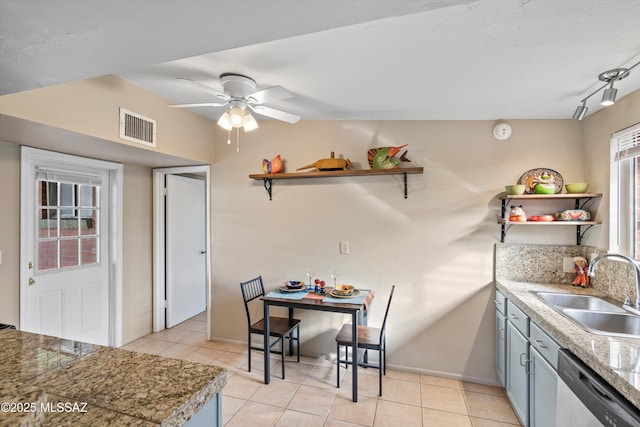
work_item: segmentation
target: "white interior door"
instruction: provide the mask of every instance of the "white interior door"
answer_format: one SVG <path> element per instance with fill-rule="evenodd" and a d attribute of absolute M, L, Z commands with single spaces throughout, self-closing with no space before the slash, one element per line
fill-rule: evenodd
<path fill-rule="evenodd" d="M 206 236 L 205 182 L 203 180 L 175 175 L 166 175 L 166 246 L 165 250 L 166 262 L 166 299 L 167 303 L 166 318 L 166 327 L 171 327 L 206 310 L 206 261 L 207 257 L 206 250 L 207 245 Z"/>
<path fill-rule="evenodd" d="M 22 195 L 23 222 L 21 231 L 23 248 L 21 283 L 21 330 L 96 344 L 110 345 L 110 259 L 109 255 L 110 233 L 111 197 L 110 172 L 104 169 L 93 169 L 86 166 L 86 159 L 80 160 L 82 167 L 72 163 L 78 159 L 68 155 L 69 163 L 33 158 L 26 161 L 23 154 Z"/>

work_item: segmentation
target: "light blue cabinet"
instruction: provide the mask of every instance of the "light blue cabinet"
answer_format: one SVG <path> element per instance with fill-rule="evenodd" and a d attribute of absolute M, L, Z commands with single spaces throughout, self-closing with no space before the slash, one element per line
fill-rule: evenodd
<path fill-rule="evenodd" d="M 496 335 L 496 346 L 495 350 L 496 366 L 496 370 L 497 376 L 502 385 L 505 386 L 506 375 L 506 298 L 503 294 L 496 290 L 496 296 L 495 300 L 496 308 L 496 327 L 495 331 Z"/>
<path fill-rule="evenodd" d="M 527 368 L 529 353 L 529 344 L 527 339 L 516 327 L 511 321 L 508 320 L 506 330 L 506 341 L 507 345 L 506 364 L 506 392 L 518 417 L 527 427 L 528 413 L 528 396 L 529 382 Z"/>
<path fill-rule="evenodd" d="M 556 389 L 558 376 L 555 370 L 532 345 L 530 349 L 530 388 L 529 392 L 530 398 L 529 405 L 530 409 L 529 420 L 529 427 L 551 427 L 556 425 L 556 405 L 557 393 Z"/>
<path fill-rule="evenodd" d="M 557 355 L 561 345 L 512 302 L 498 291 L 496 291 L 496 368 L 498 378 L 503 382 L 508 397 L 517 415 L 525 427 L 556 427 L 557 388 L 558 377 L 557 372 Z"/>
<path fill-rule="evenodd" d="M 496 310 L 496 370 L 497 376 L 502 385 L 505 386 L 506 375 L 506 317 L 498 310 Z"/>

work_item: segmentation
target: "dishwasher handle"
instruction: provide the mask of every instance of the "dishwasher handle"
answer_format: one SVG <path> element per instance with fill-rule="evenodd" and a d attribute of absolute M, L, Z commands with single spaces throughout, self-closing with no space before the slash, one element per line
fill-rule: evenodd
<path fill-rule="evenodd" d="M 604 388 L 600 386 L 595 382 L 591 381 L 590 378 L 581 371 L 578 371 L 578 379 L 584 383 L 585 387 L 592 391 L 592 395 L 598 399 L 602 403 L 607 406 L 615 405 L 615 403 L 609 394 Z"/>

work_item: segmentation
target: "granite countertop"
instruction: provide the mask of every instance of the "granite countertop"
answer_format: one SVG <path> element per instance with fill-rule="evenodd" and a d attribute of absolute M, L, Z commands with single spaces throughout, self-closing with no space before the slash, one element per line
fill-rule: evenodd
<path fill-rule="evenodd" d="M 116 424 L 120 426 L 182 426 L 226 385 L 226 370 L 219 367 L 79 342 L 8 329 L 0 331 L 0 403 L 4 404 L 0 416 L 0 426 L 19 425 L 23 426 L 58 425 L 90 426 Z M 7 412 L 9 407 L 15 412 Z M 32 406 L 24 408 L 25 403 Z"/>
<path fill-rule="evenodd" d="M 593 334 L 583 329 L 537 298 L 531 291 L 546 291 L 601 296 L 607 295 L 593 289 L 563 285 L 528 283 L 497 279 L 496 284 L 497 289 L 522 310 L 534 321 L 557 339 L 562 346 L 568 349 L 596 372 L 636 406 L 640 408 L 640 339 L 618 337 Z"/>

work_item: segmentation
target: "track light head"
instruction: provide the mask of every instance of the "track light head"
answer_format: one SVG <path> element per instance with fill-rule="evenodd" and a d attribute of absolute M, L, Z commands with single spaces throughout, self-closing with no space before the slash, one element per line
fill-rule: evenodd
<path fill-rule="evenodd" d="M 615 103 L 617 93 L 617 89 L 613 87 L 615 81 L 624 79 L 629 75 L 631 70 L 640 64 L 640 62 L 637 62 L 628 68 L 617 68 L 606 71 L 599 74 L 598 79 L 605 83 L 581 100 L 582 104 L 576 108 L 572 118 L 576 120 L 582 120 L 586 115 L 588 108 L 586 105 L 586 101 L 591 97 L 605 88 L 600 105 L 609 106 Z"/>
<path fill-rule="evenodd" d="M 572 118 L 576 120 L 583 120 L 588 110 L 588 107 L 586 107 L 586 100 L 583 104 L 577 107 Z"/>
<path fill-rule="evenodd" d="M 605 106 L 609 106 L 614 104 L 616 99 L 617 91 L 617 89 L 613 88 L 613 82 L 612 82 L 610 87 L 606 89 L 603 93 L 602 99 L 601 101 L 601 105 Z"/>

